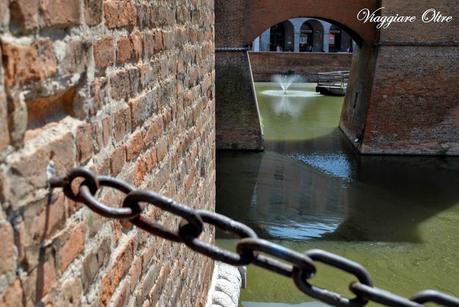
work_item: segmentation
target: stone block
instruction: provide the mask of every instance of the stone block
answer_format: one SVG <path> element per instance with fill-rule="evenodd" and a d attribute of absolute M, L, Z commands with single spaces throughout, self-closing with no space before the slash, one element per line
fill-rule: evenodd
<path fill-rule="evenodd" d="M 94 58 L 97 68 L 103 69 L 114 64 L 115 58 L 115 50 L 113 41 L 113 37 L 105 37 L 95 42 L 94 47 Z"/>
<path fill-rule="evenodd" d="M 2 41 L 3 60 L 5 79 L 5 85 L 9 87 L 28 84 L 32 82 L 42 81 L 49 77 L 54 76 L 57 72 L 57 60 L 54 51 L 52 42 L 46 39 L 42 39 L 29 44 L 22 44 L 14 42 L 10 42 Z"/>
<path fill-rule="evenodd" d="M 10 2 L 10 28 L 13 33 L 18 34 L 24 34 L 32 32 L 38 29 L 39 25 L 39 0 L 15 0 Z M 5 6 L 2 11 L 6 13 L 7 12 L 6 7 L 9 1 L 2 1 L 2 5 Z"/>
<path fill-rule="evenodd" d="M 116 288 L 124 276 L 125 273 L 129 270 L 131 263 L 134 258 L 134 253 L 136 245 L 134 237 L 127 237 L 121 244 L 115 252 L 113 262 L 106 274 L 102 277 L 100 285 L 100 306 L 106 306 L 109 302 Z"/>
<path fill-rule="evenodd" d="M 108 28 L 117 28 L 131 26 L 135 26 L 137 19 L 137 12 L 136 8 L 130 0 L 108 0 L 104 2 L 104 7 L 105 23 Z"/>
<path fill-rule="evenodd" d="M 80 0 L 40 0 L 40 7 L 42 15 L 41 23 L 41 27 L 62 27 L 64 28 L 79 25 L 80 23 Z"/>
<path fill-rule="evenodd" d="M 84 13 L 86 25 L 93 26 L 100 24 L 102 20 L 102 15 L 103 1 L 97 0 L 84 0 Z"/>

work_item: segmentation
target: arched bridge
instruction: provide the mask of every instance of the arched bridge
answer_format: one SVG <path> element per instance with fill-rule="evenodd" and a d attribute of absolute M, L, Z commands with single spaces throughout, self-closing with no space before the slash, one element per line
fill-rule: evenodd
<path fill-rule="evenodd" d="M 244 18 L 244 25 L 242 29 L 245 43 L 250 44 L 254 39 L 271 26 L 292 18 L 299 17 L 310 17 L 325 20 L 339 25 L 348 31 L 358 43 L 364 41 L 369 44 L 373 44 L 376 39 L 377 30 L 374 24 L 367 23 L 363 23 L 357 20 L 356 15 L 364 8 L 368 8 L 373 11 L 377 9 L 379 1 L 373 0 L 366 0 L 344 1 L 340 0 L 328 1 L 306 0 L 301 1 L 295 0 L 286 0 L 282 1 L 272 0 L 257 0 L 255 1 L 246 1 L 246 6 Z"/>
<path fill-rule="evenodd" d="M 407 1 L 371 0 L 215 0 L 216 31 L 216 82 L 217 146 L 222 149 L 240 149 L 263 150 L 262 131 L 253 86 L 249 55 L 246 49 L 258 35 L 275 24 L 296 17 L 313 17 L 336 24 L 347 31 L 360 46 L 354 53 L 348 90 L 342 114 L 340 128 L 362 153 L 375 154 L 402 154 L 459 155 L 458 101 L 459 89 L 455 85 L 459 76 L 459 7 L 454 0 L 443 0 L 435 2 L 435 8 L 444 15 L 451 15 L 455 17 L 451 23 L 422 23 L 421 18 L 422 13 L 433 6 L 428 1 L 422 4 Z M 375 23 L 363 23 L 357 19 L 358 12 L 365 8 L 373 11 L 383 6 L 382 15 L 417 15 L 417 22 L 408 24 L 404 23 L 394 24 L 387 29 L 377 30 Z"/>

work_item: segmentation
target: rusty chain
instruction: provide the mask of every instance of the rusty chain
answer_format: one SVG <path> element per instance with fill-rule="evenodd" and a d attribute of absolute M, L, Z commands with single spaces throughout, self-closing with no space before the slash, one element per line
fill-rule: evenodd
<path fill-rule="evenodd" d="M 257 234 L 248 226 L 222 215 L 209 211 L 192 209 L 156 193 L 136 190 L 128 184 L 117 179 L 104 176 L 97 176 L 85 168 L 75 168 L 67 176 L 60 178 L 54 177 L 49 180 L 50 188 L 63 188 L 64 194 L 70 199 L 84 204 L 95 212 L 107 218 L 120 219 L 126 219 L 138 227 L 150 233 L 168 240 L 186 244 L 189 248 L 214 260 L 237 266 L 242 266 L 252 264 L 281 275 L 291 278 L 300 291 L 315 299 L 334 306 L 365 306 L 369 301 L 387 306 L 418 307 L 428 303 L 435 303 L 444 306 L 459 306 L 459 299 L 455 297 L 436 291 L 430 290 L 423 291 L 415 295 L 410 299 L 399 296 L 385 290 L 374 287 L 368 272 L 364 267 L 355 262 L 334 254 L 320 250 L 311 250 L 300 253 L 271 242 L 258 238 Z M 310 283 L 309 279 L 315 275 L 317 262 L 325 264 L 350 274 L 358 280 L 350 284 L 349 288 L 356 298 L 349 299 L 335 292 L 317 287 Z M 204 223 L 212 225 L 227 232 L 233 233 L 241 238 L 236 247 L 236 252 L 228 251 L 198 239 L 204 230 Z M 172 231 L 142 215 L 146 203 L 178 216 L 182 218 L 178 231 Z M 95 198 L 96 193 L 103 187 L 107 187 L 120 191 L 126 195 L 121 208 L 108 207 Z"/>

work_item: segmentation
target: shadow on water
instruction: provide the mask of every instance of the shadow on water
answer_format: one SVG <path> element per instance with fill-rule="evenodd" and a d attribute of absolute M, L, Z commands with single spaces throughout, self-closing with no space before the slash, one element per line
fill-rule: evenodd
<path fill-rule="evenodd" d="M 338 128 L 329 135 L 307 141 L 267 142 L 267 151 L 263 153 L 249 153 L 219 152 L 217 156 L 217 211 L 247 223 L 257 231 L 261 237 L 288 240 L 303 240 L 308 239 L 387 242 L 422 242 L 423 239 L 418 230 L 418 224 L 459 203 L 459 161 L 452 158 L 382 156 L 358 156 Z"/>
<path fill-rule="evenodd" d="M 318 248 L 333 252 L 358 262 L 369 270 L 377 286 L 404 296 L 410 296 L 424 288 L 434 288 L 457 296 L 459 292 L 457 259 L 459 220 L 459 158 L 380 156 L 360 156 L 337 127 L 343 99 L 312 95 L 312 84 L 298 85 L 296 89 L 311 93 L 302 97 L 277 98 L 263 93 L 277 88 L 271 84 L 256 84 L 266 143 L 266 153 L 217 152 L 217 211 L 249 225 L 262 237 L 299 251 Z M 287 306 L 318 306 L 317 302 L 311 302 L 290 281 L 255 267 L 248 266 L 248 288 L 241 292 L 242 306 L 278 306 L 281 302 Z M 314 283 L 348 295 L 349 276 L 342 276 L 335 270 L 320 267 Z M 217 232 L 217 243 L 224 248 L 233 249 L 236 241 Z"/>

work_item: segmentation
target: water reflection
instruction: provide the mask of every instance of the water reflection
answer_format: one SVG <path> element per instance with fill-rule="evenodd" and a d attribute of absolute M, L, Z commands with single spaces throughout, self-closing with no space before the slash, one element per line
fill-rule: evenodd
<path fill-rule="evenodd" d="M 295 117 L 299 115 L 304 107 L 304 104 L 300 102 L 301 103 L 295 103 L 295 101 L 291 99 L 287 96 L 281 94 L 281 96 L 273 96 L 277 98 L 275 99 L 272 107 L 273 107 L 274 112 L 278 115 L 282 115 L 284 114 Z"/>
<path fill-rule="evenodd" d="M 291 117 L 278 115 L 270 99 L 259 94 L 258 99 L 263 119 L 267 151 L 262 153 L 219 152 L 217 156 L 217 211 L 248 224 L 263 238 L 282 241 L 281 243 L 301 251 L 310 248 L 323 248 L 351 258 L 367 266 L 375 276 L 379 285 L 404 295 L 411 295 L 426 286 L 459 295 L 459 269 L 457 258 L 459 251 L 459 160 L 454 158 L 412 157 L 382 157 L 358 155 L 337 127 L 342 101 L 337 101 L 335 97 L 312 97 Z M 242 293 L 243 300 L 249 302 L 263 301 L 268 302 L 301 303 L 308 301 L 289 284 L 281 287 L 268 273 L 249 269 L 249 288 Z M 329 286 L 345 290 L 348 283 L 343 280 L 327 281 Z M 259 91 L 266 91 L 269 85 L 257 85 Z M 224 234 L 218 234 L 220 239 L 225 238 Z M 272 292 L 266 297 L 266 289 Z"/>

